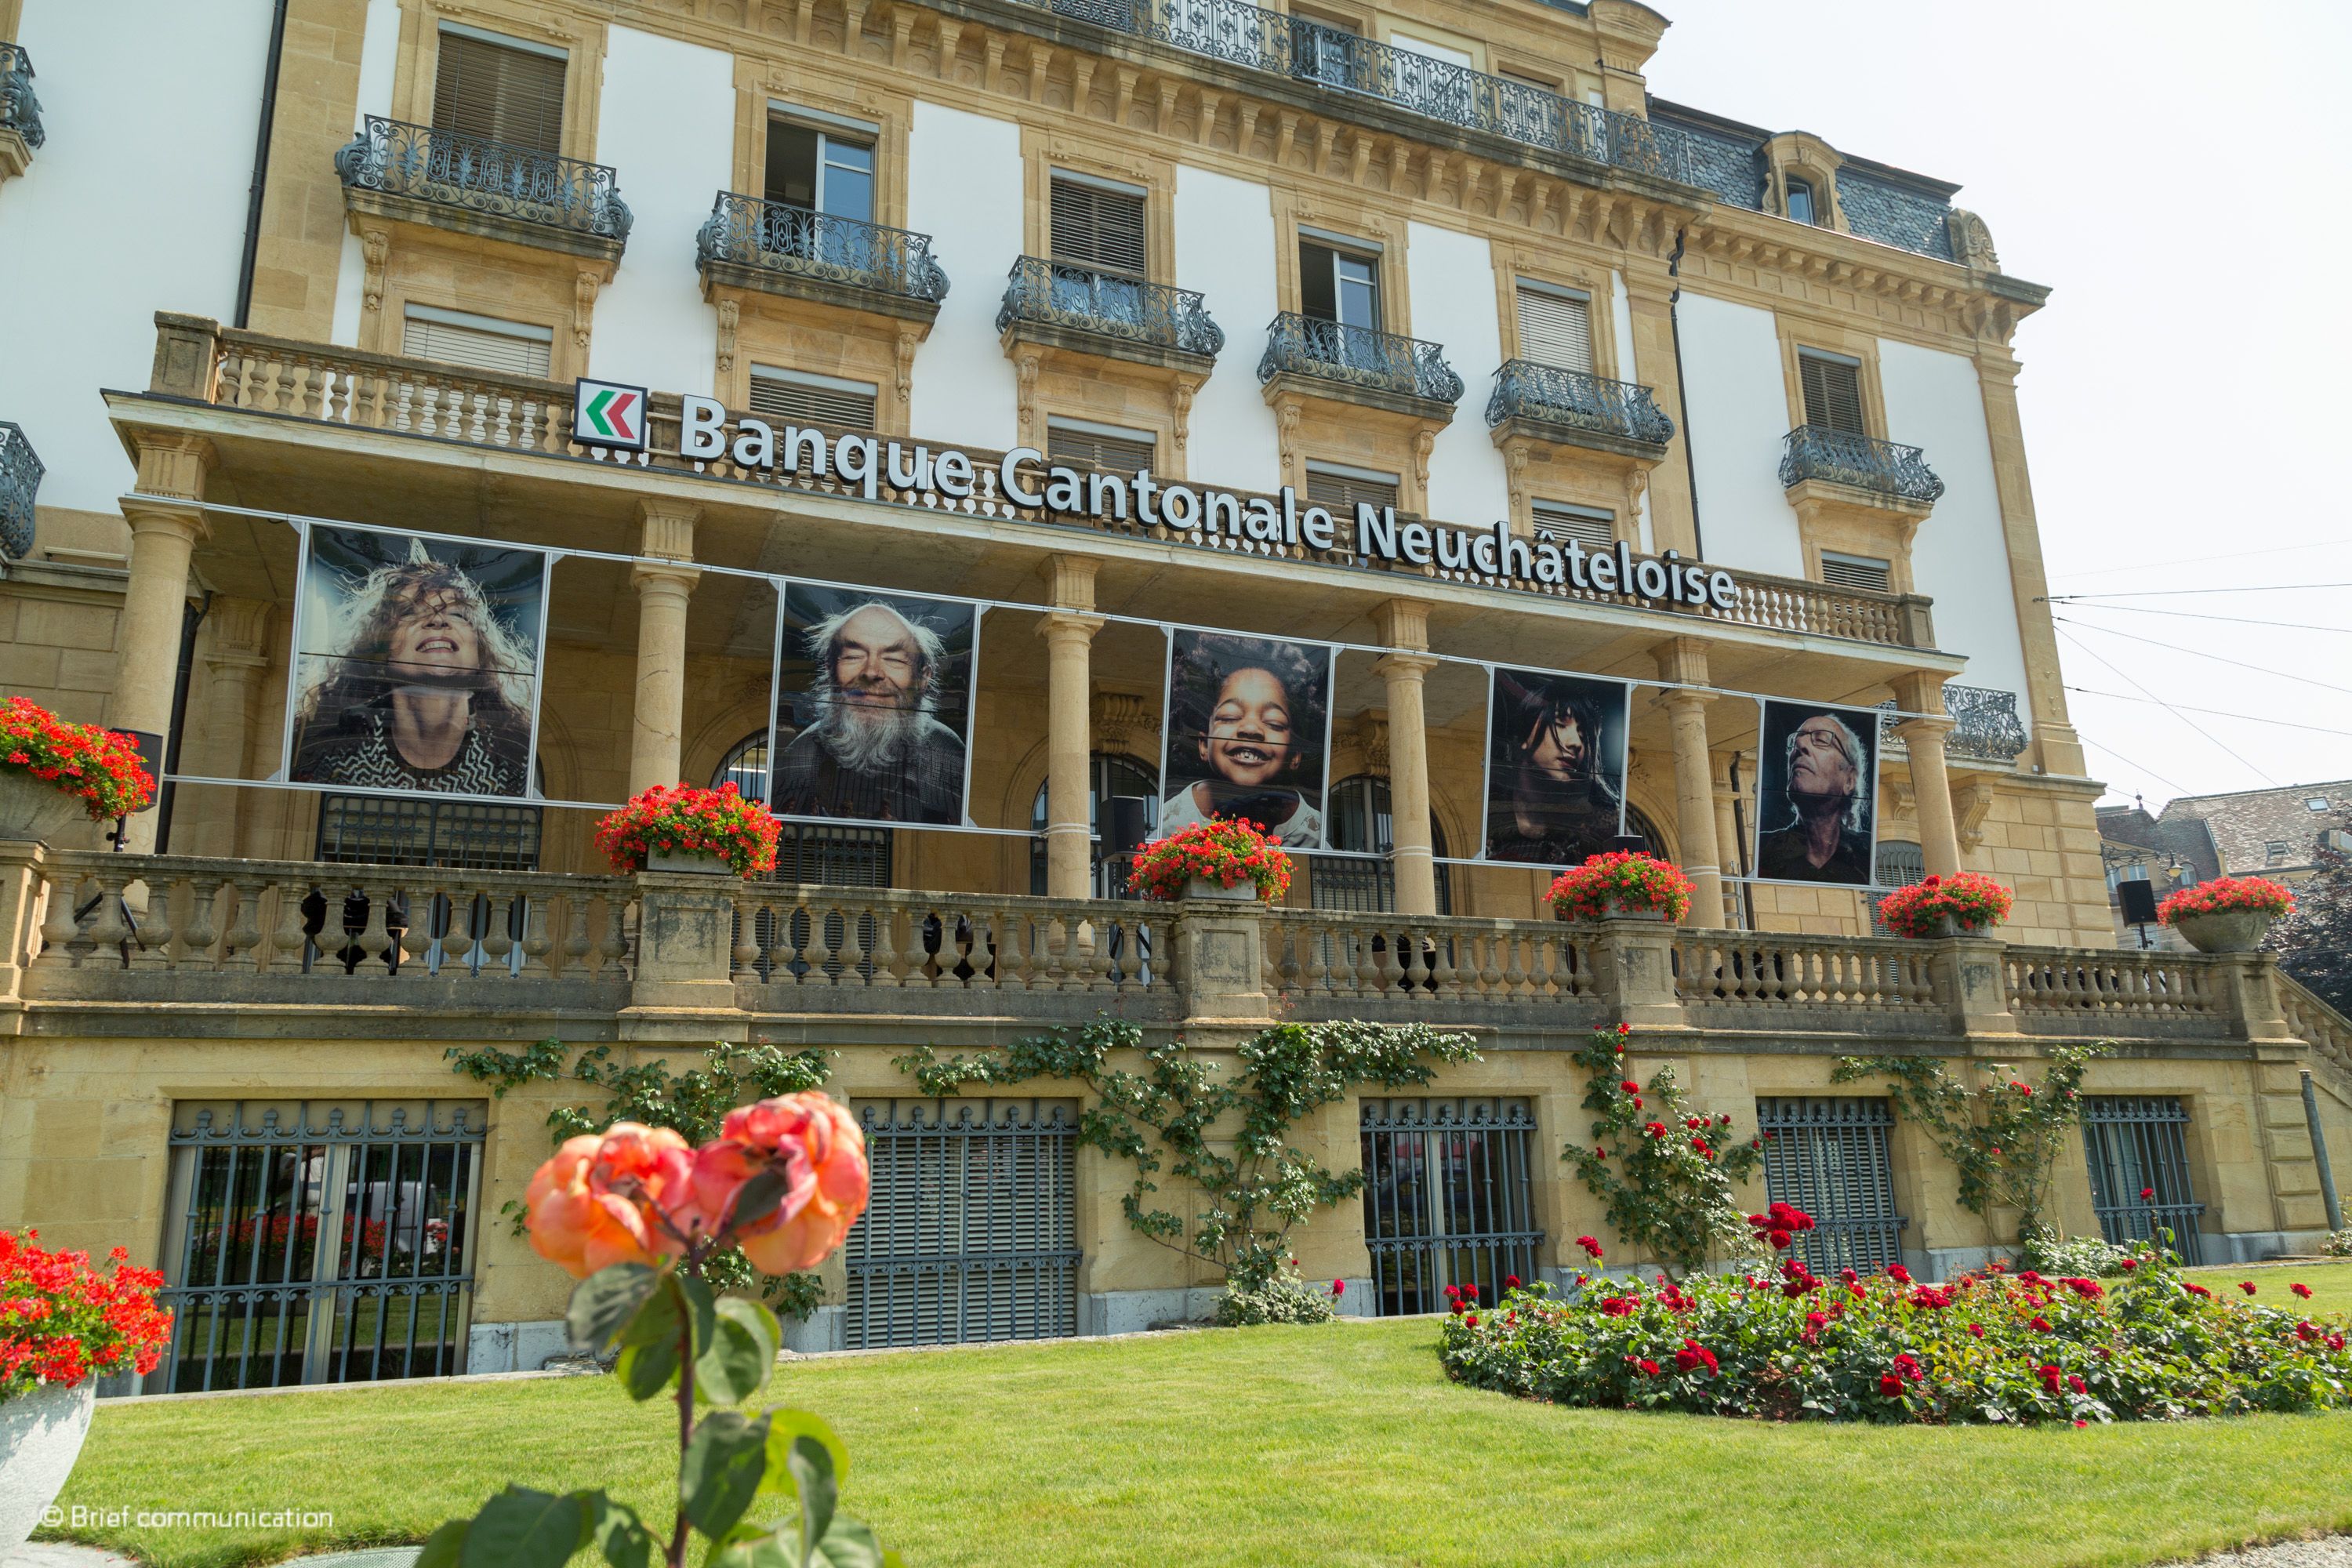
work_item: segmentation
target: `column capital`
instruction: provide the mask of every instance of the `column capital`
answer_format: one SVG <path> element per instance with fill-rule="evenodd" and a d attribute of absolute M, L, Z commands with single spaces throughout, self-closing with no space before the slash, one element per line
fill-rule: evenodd
<path fill-rule="evenodd" d="M 121 510 L 135 541 L 142 534 L 160 534 L 193 545 L 209 539 L 211 530 L 201 506 L 191 502 L 170 500 L 159 501 L 128 496 L 121 498 Z"/>
<path fill-rule="evenodd" d="M 1651 649 L 1651 654 L 1661 679 L 1675 685 L 1706 686 L 1709 681 L 1706 645 L 1702 639 L 1691 637 L 1676 637 L 1661 641 Z"/>
<path fill-rule="evenodd" d="M 1374 609 L 1373 617 L 1382 641 L 1395 648 L 1419 651 L 1428 649 L 1428 616 L 1431 606 L 1426 601 L 1403 597 L 1395 597 L 1384 601 Z"/>
<path fill-rule="evenodd" d="M 216 461 L 216 451 L 207 437 L 185 433 L 141 431 L 132 432 L 136 466 L 135 489 L 142 496 L 184 498 L 193 501 L 203 499 L 206 478 Z"/>
<path fill-rule="evenodd" d="M 644 555 L 667 560 L 687 561 L 693 560 L 695 531 L 701 511 L 699 505 L 666 497 L 642 498 L 639 503 L 642 525 L 641 551 Z"/>
<path fill-rule="evenodd" d="M 1042 616 L 1036 629 L 1038 635 L 1051 644 L 1061 644 L 1074 641 L 1082 646 L 1088 645 L 1105 622 L 1102 616 L 1061 610 L 1048 612 Z"/>
<path fill-rule="evenodd" d="M 1428 673 L 1440 666 L 1442 660 L 1428 653 L 1395 651 L 1380 655 L 1373 667 L 1373 672 L 1385 681 L 1408 680 L 1418 682 Z"/>
<path fill-rule="evenodd" d="M 689 595 L 702 574 L 698 568 L 663 562 L 640 561 L 632 566 L 631 580 L 641 598 L 673 595 L 682 599 Z"/>
<path fill-rule="evenodd" d="M 1909 745 L 1924 742 L 1939 745 L 1957 726 L 1957 721 L 1948 716 L 1940 714 L 1925 714 L 1903 720 L 1894 727 L 1894 732 Z"/>
<path fill-rule="evenodd" d="M 1040 563 L 1038 574 L 1048 586 L 1051 602 L 1057 609 L 1089 612 L 1095 608 L 1095 584 L 1099 563 L 1094 557 L 1057 552 Z"/>
<path fill-rule="evenodd" d="M 1717 693 L 1685 687 L 1666 689 L 1658 699 L 1670 713 L 1677 715 L 1691 712 L 1700 712 L 1716 700 Z"/>
<path fill-rule="evenodd" d="M 1947 711 L 1942 691 L 1948 676 L 1939 671 L 1916 670 L 1897 675 L 1890 684 L 1899 707 L 1908 711 L 1920 714 L 1939 715 Z"/>

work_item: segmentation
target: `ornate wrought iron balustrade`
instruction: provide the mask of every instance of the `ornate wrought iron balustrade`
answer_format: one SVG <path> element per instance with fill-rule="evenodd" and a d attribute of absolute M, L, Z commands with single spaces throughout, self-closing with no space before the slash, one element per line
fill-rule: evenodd
<path fill-rule="evenodd" d="M 45 468 L 17 424 L 0 420 L 0 555 L 19 560 L 29 553 L 34 541 L 36 497 Z"/>
<path fill-rule="evenodd" d="M 1222 351 L 1225 335 L 1208 314 L 1202 294 L 1035 257 L 1022 257 L 1013 265 L 996 321 L 1000 333 L 1018 321 L 1063 327 L 1211 358 Z"/>
<path fill-rule="evenodd" d="M 28 53 L 15 43 L 0 42 L 0 130 L 15 132 L 29 149 L 37 149 L 45 145 L 46 132 L 40 118 L 40 106 L 33 88 L 34 68 Z"/>
<path fill-rule="evenodd" d="M 721 261 L 937 303 L 948 295 L 950 280 L 931 254 L 932 237 L 731 193 L 719 193 L 710 216 L 697 232 L 698 267 Z"/>
<path fill-rule="evenodd" d="M 1661 447 L 1672 440 L 1675 424 L 1658 408 L 1649 387 L 1517 359 L 1506 362 L 1496 374 L 1496 384 L 1485 415 L 1490 428 L 1516 417 L 1581 429 Z"/>
<path fill-rule="evenodd" d="M 1269 323 L 1267 345 L 1257 371 L 1261 384 L 1286 374 L 1450 404 L 1458 403 L 1465 388 L 1460 377 L 1444 359 L 1442 345 L 1284 310 Z"/>
<path fill-rule="evenodd" d="M 1914 501 L 1932 503 L 1944 494 L 1945 484 L 1924 461 L 1923 449 L 1809 423 L 1791 430 L 1786 437 L 1778 476 L 1785 487 L 1812 479 L 1846 485 Z"/>
<path fill-rule="evenodd" d="M 618 194 L 614 168 L 444 129 L 392 121 L 370 114 L 358 136 L 337 153 L 334 164 L 344 185 L 530 223 L 620 243 L 626 240 L 634 217 Z"/>
<path fill-rule="evenodd" d="M 2008 762 L 2025 751 L 2030 741 L 2018 710 L 2016 694 L 2011 691 L 1947 684 L 1943 689 L 1947 710 L 1955 721 L 1955 729 L 1947 740 L 1947 753 Z"/>

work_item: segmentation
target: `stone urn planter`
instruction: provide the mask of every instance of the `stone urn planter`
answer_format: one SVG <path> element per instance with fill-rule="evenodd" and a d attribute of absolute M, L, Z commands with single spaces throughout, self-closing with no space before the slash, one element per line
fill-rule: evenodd
<path fill-rule="evenodd" d="M 16 768 L 0 768 L 0 840 L 36 840 L 53 844 L 76 820 L 88 820 L 82 800 Z"/>
<path fill-rule="evenodd" d="M 1187 881 L 1183 896 L 1185 900 L 1246 903 L 1258 901 L 1258 890 L 1254 883 L 1246 879 L 1240 881 L 1230 887 L 1205 879 L 1194 878 Z"/>
<path fill-rule="evenodd" d="M 2171 923 L 2186 942 L 2198 952 L 2210 954 L 2255 952 L 2276 917 L 2265 910 L 2238 910 L 2215 912 L 2176 915 Z"/>
<path fill-rule="evenodd" d="M 697 851 L 665 850 L 648 850 L 646 864 L 647 871 L 733 875 L 732 868 L 725 858 L 714 853 Z"/>
<path fill-rule="evenodd" d="M 92 1415 L 96 1379 L 87 1378 L 76 1386 L 47 1385 L 25 1396 L 0 1403 L 0 1561 L 5 1561 L 25 1543 L 65 1484 L 87 1436 Z"/>

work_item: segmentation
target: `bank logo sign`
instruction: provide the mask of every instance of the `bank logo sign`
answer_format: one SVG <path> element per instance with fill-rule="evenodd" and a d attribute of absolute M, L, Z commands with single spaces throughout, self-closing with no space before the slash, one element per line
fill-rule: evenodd
<path fill-rule="evenodd" d="M 582 445 L 622 451 L 641 452 L 646 449 L 648 388 L 581 378 L 575 383 L 574 439 Z"/>

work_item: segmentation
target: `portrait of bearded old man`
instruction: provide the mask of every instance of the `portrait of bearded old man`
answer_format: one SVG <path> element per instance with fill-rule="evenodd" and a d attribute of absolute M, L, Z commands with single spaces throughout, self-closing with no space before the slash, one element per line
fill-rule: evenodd
<path fill-rule="evenodd" d="M 1777 702 L 1768 703 L 1763 733 L 1767 757 L 1772 756 L 1775 739 L 1780 737 L 1780 778 L 1768 781 L 1759 822 L 1775 825 L 1759 834 L 1757 876 L 1769 880 L 1822 882 L 1861 887 L 1872 880 L 1871 779 L 1875 759 L 1859 730 L 1832 712 Z"/>
<path fill-rule="evenodd" d="M 866 597 L 808 625 L 801 638 L 814 667 L 803 701 L 814 716 L 782 752 L 774 774 L 772 805 L 784 815 L 954 826 L 963 821 L 965 742 L 938 716 L 943 700 L 951 700 L 960 719 L 965 693 L 947 690 L 950 656 L 946 639 L 932 626 L 879 598 Z M 968 606 L 941 605 L 942 610 L 971 615 Z"/>

